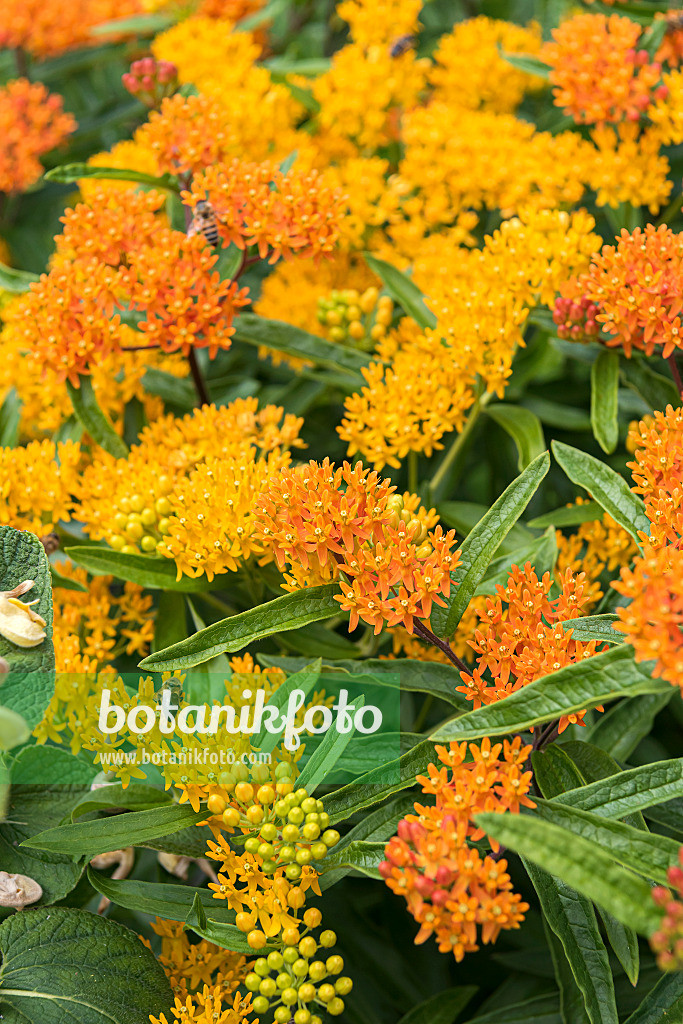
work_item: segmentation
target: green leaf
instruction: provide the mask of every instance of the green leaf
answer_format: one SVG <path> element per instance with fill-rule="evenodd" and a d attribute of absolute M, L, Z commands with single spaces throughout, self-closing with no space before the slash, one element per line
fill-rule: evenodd
<path fill-rule="evenodd" d="M 392 794 L 403 790 L 413 785 L 418 774 L 425 774 L 430 763 L 434 762 L 435 756 L 434 744 L 425 740 L 397 759 L 378 766 L 355 781 L 337 790 L 325 798 L 325 809 L 329 816 L 333 825 L 345 820 L 353 814 L 381 801 Z"/>
<path fill-rule="evenodd" d="M 3 958 L 0 970 L 0 1013 L 11 1024 L 63 1024 L 67 1020 L 87 1024 L 137 1024 L 168 1009 L 173 1000 L 169 982 L 153 953 L 143 945 L 135 933 L 118 923 L 84 911 L 54 907 L 49 909 L 25 910 L 0 923 L 0 950 Z"/>
<path fill-rule="evenodd" d="M 445 637 L 452 635 L 484 575 L 493 556 L 503 540 L 520 517 L 548 471 L 550 459 L 546 453 L 540 456 L 513 481 L 466 537 L 460 549 L 461 560 L 451 577 L 456 586 L 448 607 L 444 608 L 434 607 L 431 618 L 432 628 L 437 635 Z"/>
<path fill-rule="evenodd" d="M 638 46 L 646 51 L 653 61 L 668 29 L 665 18 L 653 22 L 639 39 Z"/>
<path fill-rule="evenodd" d="M 196 894 L 194 901 L 187 915 L 186 920 L 187 927 L 193 931 L 202 938 L 230 951 L 253 954 L 253 950 L 248 945 L 245 934 L 239 931 L 235 926 L 213 918 L 207 918 L 203 903 Z M 267 946 L 265 953 L 269 951 Z"/>
<path fill-rule="evenodd" d="M 124 789 L 121 784 L 108 784 L 85 794 L 72 809 L 71 814 L 72 820 L 95 811 L 107 810 L 113 808 L 134 811 L 147 810 L 159 806 L 167 806 L 173 804 L 171 793 L 137 782 Z"/>
<path fill-rule="evenodd" d="M 56 587 L 64 590 L 75 591 L 83 593 L 87 593 L 88 589 L 86 585 L 77 580 L 61 575 L 51 563 L 50 570 L 53 591 Z"/>
<path fill-rule="evenodd" d="M 368 355 L 350 347 L 328 341 L 281 321 L 266 319 L 250 313 L 243 313 L 235 319 L 235 332 L 234 341 L 240 341 L 257 346 L 264 346 L 307 361 L 333 371 L 348 381 L 349 388 L 361 387 L 365 382 L 360 372 L 363 367 L 369 365 L 370 359 Z"/>
<path fill-rule="evenodd" d="M 603 519 L 603 509 L 596 501 L 588 501 L 583 504 L 577 505 L 564 506 L 534 518 L 528 522 L 528 526 L 533 528 L 544 529 L 551 525 L 559 528 L 579 525 L 585 522 Z"/>
<path fill-rule="evenodd" d="M 22 293 L 29 290 L 30 284 L 39 280 L 39 275 L 26 271 L 19 270 L 0 263 L 0 290 L 16 293 Z"/>
<path fill-rule="evenodd" d="M 22 843 L 22 847 L 70 854 L 76 857 L 85 856 L 90 859 L 97 854 L 128 846 L 145 845 L 147 841 L 164 836 L 186 826 L 198 823 L 211 816 L 205 808 L 195 813 L 188 804 L 182 806 L 174 804 L 143 811 L 132 812 L 107 818 L 69 824 L 49 829 L 36 835 Z"/>
<path fill-rule="evenodd" d="M 120 168 L 95 166 L 85 163 L 74 163 L 56 167 L 46 172 L 45 179 L 64 184 L 75 182 L 84 179 L 120 180 L 134 182 L 179 193 L 180 190 L 175 179 L 171 175 L 153 176 L 136 170 Z"/>
<path fill-rule="evenodd" d="M 476 986 L 461 986 L 456 988 L 443 990 L 413 1008 L 401 1018 L 398 1024 L 451 1024 L 475 995 L 478 990 Z"/>
<path fill-rule="evenodd" d="M 149 656 L 140 662 L 140 668 L 162 671 L 178 668 L 188 668 L 202 663 L 219 654 L 239 651 L 254 641 L 278 633 L 297 628 L 308 623 L 328 618 L 339 612 L 339 602 L 334 599 L 334 595 L 339 593 L 338 585 L 334 583 L 298 590 L 246 611 L 219 621 L 198 632 L 184 641 Z"/>
<path fill-rule="evenodd" d="M 40 722 L 54 692 L 54 653 L 52 641 L 52 621 L 53 617 L 50 566 L 43 546 L 36 535 L 0 525 L 0 591 L 10 591 L 23 581 L 34 580 L 34 585 L 21 600 L 38 602 L 32 607 L 46 622 L 45 630 L 46 638 L 34 648 L 21 648 L 0 635 L 0 656 L 7 660 L 11 670 L 4 680 L 0 692 L 1 705 L 21 716 L 31 731 Z"/>
<path fill-rule="evenodd" d="M 290 676 L 276 689 L 267 702 L 265 707 L 275 707 L 282 713 L 285 709 L 291 693 L 295 690 L 301 690 L 305 696 L 311 691 L 316 684 L 320 676 L 321 660 L 319 659 L 294 675 Z M 264 726 L 260 733 L 253 738 L 251 746 L 263 752 L 271 752 L 277 744 L 279 739 L 278 733 L 268 731 Z"/>
<path fill-rule="evenodd" d="M 595 912 L 589 900 L 575 891 L 560 879 L 555 878 L 523 857 L 524 865 L 538 895 L 545 920 L 559 940 L 575 981 L 583 996 L 584 1007 L 591 1024 L 618 1024 L 618 1019 L 612 974 L 606 949 L 602 940 Z M 567 990 L 561 989 L 563 1012 L 566 1008 Z M 575 1016 L 574 1021 L 580 1021 L 581 1017 Z"/>
<path fill-rule="evenodd" d="M 542 425 L 538 417 L 530 410 L 524 407 L 500 403 L 486 406 L 485 412 L 508 433 L 515 443 L 518 453 L 518 469 L 522 471 L 545 451 L 545 442 Z"/>
<path fill-rule="evenodd" d="M 185 599 L 182 593 L 169 590 L 165 590 L 160 594 L 155 621 L 154 638 L 152 648 L 155 651 L 161 650 L 185 638 L 187 633 L 186 610 Z"/>
<path fill-rule="evenodd" d="M 7 393 L 0 409 L 0 447 L 15 447 L 18 442 L 22 403 L 15 388 L 11 388 Z"/>
<path fill-rule="evenodd" d="M 675 408 L 680 405 L 680 395 L 672 379 L 664 376 L 651 369 L 646 360 L 634 357 L 628 359 L 623 357 L 621 363 L 621 376 L 628 387 L 641 397 L 647 406 L 653 410 L 664 410 L 669 403 Z"/>
<path fill-rule="evenodd" d="M 627 1019 L 623 1024 L 672 1024 L 679 1019 L 683 1019 L 683 972 L 678 971 L 673 973 L 665 974 L 645 997 L 642 1003 Z"/>
<path fill-rule="evenodd" d="M 281 76 L 276 73 L 272 75 L 274 81 L 280 81 L 289 91 L 294 99 L 302 105 L 305 109 L 314 114 L 318 113 L 320 109 L 320 104 L 311 90 L 303 87 L 289 80 L 288 76 Z"/>
<path fill-rule="evenodd" d="M 646 765 L 628 770 L 591 783 L 582 788 L 571 790 L 555 798 L 557 802 L 610 818 L 619 818 L 678 797 L 683 797 L 683 757 Z"/>
<path fill-rule="evenodd" d="M 572 629 L 572 639 L 584 641 L 597 641 L 615 644 L 622 644 L 625 640 L 625 635 L 612 628 L 612 623 L 618 621 L 618 616 L 613 614 L 601 614 L 562 621 L 562 626 L 564 630 Z"/>
<path fill-rule="evenodd" d="M 328 729 L 322 741 L 305 765 L 300 775 L 297 779 L 297 788 L 305 788 L 311 796 L 332 770 L 355 734 L 355 726 L 346 733 L 339 732 L 335 729 Z M 354 706 L 359 709 L 365 705 L 365 697 L 361 695 L 353 701 Z"/>
<path fill-rule="evenodd" d="M 91 28 L 89 33 L 93 36 L 98 36 L 123 33 L 130 33 L 142 35 L 155 35 L 174 24 L 174 19 L 166 15 L 158 13 L 150 13 L 148 14 L 140 14 L 104 22 Z"/>
<path fill-rule="evenodd" d="M 512 565 L 523 566 L 528 562 L 533 566 L 539 578 L 546 572 L 553 572 L 557 561 L 558 551 L 555 527 L 548 527 L 544 534 L 530 546 L 510 552 L 493 559 L 488 565 L 480 583 L 475 592 L 475 596 L 495 593 L 497 584 L 506 586 L 508 581 Z"/>
<path fill-rule="evenodd" d="M 601 448 L 608 454 L 614 451 L 618 442 L 618 400 L 619 378 L 619 354 L 612 350 L 603 350 L 591 366 L 591 421 L 593 433 Z"/>
<path fill-rule="evenodd" d="M 144 390 L 148 393 L 160 397 L 166 405 L 175 406 L 183 412 L 192 410 L 196 404 L 196 392 L 192 383 L 191 379 L 179 378 L 167 372 L 151 366 L 146 370 L 142 380 Z"/>
<path fill-rule="evenodd" d="M 650 887 L 645 881 L 623 867 L 601 848 L 583 838 L 555 825 L 530 815 L 484 813 L 476 816 L 475 823 L 496 840 L 533 862 L 609 912 L 620 922 L 631 926 L 640 934 L 648 937 L 658 928 L 661 915 L 650 898 Z"/>
<path fill-rule="evenodd" d="M 564 792 L 585 785 L 585 778 L 575 763 L 564 749 L 555 743 L 545 750 L 532 752 L 532 763 L 536 784 L 547 799 L 558 797 Z M 601 915 L 609 941 L 632 984 L 636 985 L 639 969 L 639 953 L 637 937 L 631 928 L 618 922 L 604 910 Z M 576 1011 L 571 978 L 566 976 L 561 956 L 550 943 L 562 997 L 562 1005 L 568 1004 L 564 1015 L 566 1019 L 571 1016 L 570 1009 Z M 549 886 L 556 885 L 558 897 L 563 901 L 568 895 L 571 900 L 584 900 L 578 894 L 565 887 L 555 879 L 541 872 L 545 879 L 549 880 Z M 587 918 L 595 918 L 590 902 L 586 901 L 588 909 L 584 908 Z M 583 1019 L 575 1013 L 574 1019 Z M 541 869 L 533 868 L 537 872 Z"/>
<path fill-rule="evenodd" d="M 396 659 L 378 659 L 322 661 L 322 674 L 341 674 L 363 679 L 367 676 L 372 685 L 386 686 L 412 692 L 426 693 L 445 701 L 463 710 L 472 706 L 464 695 L 455 690 L 462 683 L 455 667 L 442 663 L 400 658 Z M 280 667 L 287 673 L 299 671 L 309 663 L 309 659 L 282 657 L 259 654 L 258 659 L 262 665 Z"/>
<path fill-rule="evenodd" d="M 547 64 L 532 54 L 525 54 L 509 53 L 500 49 L 500 56 L 507 62 L 519 70 L 527 73 L 547 80 L 552 66 Z"/>
<path fill-rule="evenodd" d="M 405 313 L 424 329 L 434 329 L 438 323 L 435 315 L 425 304 L 423 294 L 407 274 L 399 270 L 391 264 L 368 253 L 364 253 L 364 257 L 368 266 L 382 281 L 391 298 L 401 306 Z"/>
<path fill-rule="evenodd" d="M 357 825 L 344 835 L 334 850 L 337 855 L 352 843 L 366 840 L 386 843 L 396 832 L 399 821 L 408 813 L 412 813 L 414 809 L 414 798 L 412 794 L 403 793 L 390 800 L 381 807 L 363 816 Z M 350 869 L 339 867 L 332 871 L 327 871 L 321 882 L 321 890 L 329 888 L 347 875 Z"/>
<path fill-rule="evenodd" d="M 679 844 L 675 840 L 639 829 L 620 821 L 564 804 L 558 800 L 547 802 L 537 797 L 536 815 L 543 820 L 581 837 L 610 854 L 614 860 L 648 878 L 666 885 L 668 868 L 675 865 L 678 860 Z"/>
<path fill-rule="evenodd" d="M 244 250 L 240 249 L 236 244 L 230 243 L 227 247 L 223 247 L 219 253 L 219 257 L 213 269 L 215 273 L 217 272 L 222 280 L 233 280 L 240 267 L 245 256 Z"/>
<path fill-rule="evenodd" d="M 71 751 L 62 747 L 41 745 L 24 747 L 11 763 L 11 780 L 13 785 L 29 785 L 33 786 L 44 785 L 53 786 L 58 779 L 60 785 L 69 786 L 82 786 L 88 789 L 99 771 L 95 766 L 72 755 Z"/>
<path fill-rule="evenodd" d="M 80 545 L 66 548 L 65 552 L 73 561 L 87 569 L 93 575 L 115 575 L 118 579 L 136 583 L 147 588 L 176 591 L 182 593 L 198 593 L 220 585 L 222 581 L 217 577 L 210 585 L 205 577 L 192 578 L 183 576 L 180 580 L 176 580 L 177 570 L 175 564 L 172 560 L 154 555 L 134 554 L 127 554 L 105 547 Z"/>
<path fill-rule="evenodd" d="M 558 462 L 572 482 L 584 488 L 599 505 L 640 544 L 639 531 L 649 534 L 649 521 L 646 516 L 644 503 L 629 488 L 625 480 L 603 462 L 584 452 L 558 441 L 552 441 L 552 450 Z"/>
<path fill-rule="evenodd" d="M 632 648 L 628 645 L 622 645 L 538 679 L 494 704 L 477 709 L 443 725 L 431 738 L 436 742 L 460 741 L 488 735 L 500 735 L 523 731 L 539 724 L 604 703 L 614 698 L 663 691 L 668 684 L 655 680 L 635 662 Z"/>
<path fill-rule="evenodd" d="M 376 879 L 381 879 L 378 868 L 380 863 L 384 858 L 385 842 L 377 842 L 355 841 L 339 851 L 334 851 L 328 854 L 323 861 L 318 863 L 317 867 L 324 877 L 325 872 L 334 868 L 347 868 Z"/>
<path fill-rule="evenodd" d="M 6 819 L 0 826 L 0 870 L 27 875 L 39 883 L 44 891 L 39 905 L 50 904 L 66 896 L 75 886 L 84 868 L 58 849 L 49 855 L 43 852 L 22 847 L 21 843 L 47 827 L 58 826 L 81 796 L 89 789 L 89 785 L 69 785 L 62 782 L 58 775 L 52 775 L 60 781 L 47 783 L 11 785 Z M 16 765 L 25 758 L 22 750 L 15 762 L 14 768 L 17 775 Z"/>
<path fill-rule="evenodd" d="M 205 888 L 200 889 L 180 884 L 158 883 L 131 879 L 115 880 L 89 866 L 87 870 L 88 880 L 95 889 L 118 906 L 134 911 L 175 921 L 185 922 L 195 900 L 199 900 L 204 908 L 209 911 L 216 920 L 222 923 L 234 924 L 235 911 L 229 909 L 225 901 L 214 898 L 212 890 Z M 241 938 L 245 941 L 245 936 L 235 928 Z M 244 952 L 249 949 L 245 942 Z"/>
<path fill-rule="evenodd" d="M 645 695 L 621 702 L 599 717 L 588 731 L 587 738 L 594 744 L 602 748 L 617 760 L 626 760 L 645 736 L 649 735 L 656 716 L 668 703 L 674 695 L 673 691 Z"/>
<path fill-rule="evenodd" d="M 556 994 L 539 996 L 525 1001 L 506 1005 L 471 1019 L 465 1024 L 566 1024 L 562 1020 L 558 1011 L 558 1000 Z"/>
<path fill-rule="evenodd" d="M 125 443 L 114 429 L 97 402 L 90 377 L 81 374 L 79 378 L 79 387 L 76 387 L 67 379 L 66 386 L 76 416 L 92 439 L 111 455 L 116 458 L 125 458 L 129 452 Z"/>
<path fill-rule="evenodd" d="M 489 510 L 489 506 L 473 502 L 457 501 L 445 501 L 438 504 L 437 510 L 443 522 L 464 536 L 469 534 Z M 508 534 L 500 543 L 500 552 L 513 552 L 525 546 L 531 545 L 536 538 L 534 533 L 518 522 L 513 525 Z"/>
<path fill-rule="evenodd" d="M 563 1024 L 587 1024 L 588 1020 L 586 1013 L 583 994 L 577 983 L 561 942 L 548 923 L 547 918 L 543 916 L 543 926 L 554 969 L 555 976 L 560 993 L 560 1007 Z M 544 874 L 548 878 L 552 878 Z"/>

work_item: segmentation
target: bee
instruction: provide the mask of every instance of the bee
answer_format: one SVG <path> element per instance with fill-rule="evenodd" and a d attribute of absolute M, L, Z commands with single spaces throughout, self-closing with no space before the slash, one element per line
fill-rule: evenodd
<path fill-rule="evenodd" d="M 171 696 L 170 705 L 179 705 L 185 696 L 181 681 L 175 677 L 165 681 L 159 691 L 155 692 L 154 703 L 160 705 L 163 699 L 163 695 L 166 690 L 170 691 Z"/>
<path fill-rule="evenodd" d="M 202 234 L 208 244 L 215 248 L 219 243 L 218 222 L 214 210 L 207 200 L 202 200 L 197 203 L 189 229 L 187 233 L 189 237 L 198 234 Z"/>
<path fill-rule="evenodd" d="M 683 30 L 683 13 L 680 14 L 670 14 L 667 19 L 668 23 L 666 30 L 667 35 Z"/>
<path fill-rule="evenodd" d="M 52 532 L 40 537 L 40 541 L 44 548 L 47 555 L 49 556 L 58 550 L 60 545 L 60 538 L 56 533 Z"/>
<path fill-rule="evenodd" d="M 411 49 L 415 48 L 417 41 L 416 36 L 411 34 L 405 34 L 395 39 L 391 45 L 389 51 L 389 57 L 396 58 L 406 53 Z"/>

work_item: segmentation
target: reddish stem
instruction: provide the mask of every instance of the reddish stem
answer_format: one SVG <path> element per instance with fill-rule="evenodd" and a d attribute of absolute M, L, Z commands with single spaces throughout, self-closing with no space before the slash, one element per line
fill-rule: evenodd
<path fill-rule="evenodd" d="M 679 368 L 676 361 L 675 355 L 673 352 L 667 359 L 671 371 L 674 382 L 680 394 L 683 394 L 683 382 Z"/>

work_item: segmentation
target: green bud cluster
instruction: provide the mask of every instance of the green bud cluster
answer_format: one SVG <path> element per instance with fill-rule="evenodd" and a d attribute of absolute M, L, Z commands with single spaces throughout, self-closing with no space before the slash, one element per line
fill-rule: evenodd
<path fill-rule="evenodd" d="M 115 530 L 107 538 L 110 547 L 125 554 L 154 553 L 163 543 L 163 538 L 169 534 L 169 517 L 172 512 L 172 506 L 167 496 L 173 488 L 173 481 L 168 476 L 161 476 L 157 482 L 157 493 L 161 496 L 134 494 L 120 499 L 113 519 Z"/>
<path fill-rule="evenodd" d="M 245 979 L 246 988 L 254 994 L 252 1005 L 255 1013 L 260 1015 L 273 1011 L 274 1024 L 287 1024 L 293 1018 L 295 1024 L 322 1024 L 322 1018 L 314 1011 L 318 1006 L 332 1016 L 340 1016 L 344 1010 L 343 996 L 348 995 L 353 986 L 352 978 L 341 975 L 344 965 L 343 958 L 337 954 L 324 957 L 324 951 L 336 943 L 336 934 L 330 930 L 324 930 L 317 940 L 310 934 L 302 938 L 297 945 L 284 946 L 281 951 L 272 951 L 265 957 L 260 957 L 252 963 L 252 969 Z"/>
<path fill-rule="evenodd" d="M 393 317 L 394 309 L 392 300 L 387 296 L 380 296 L 377 287 L 371 287 L 361 294 L 356 290 L 332 290 L 328 296 L 318 298 L 318 321 L 323 325 L 330 340 L 347 344 L 364 351 L 373 351 L 376 345 L 386 334 Z"/>

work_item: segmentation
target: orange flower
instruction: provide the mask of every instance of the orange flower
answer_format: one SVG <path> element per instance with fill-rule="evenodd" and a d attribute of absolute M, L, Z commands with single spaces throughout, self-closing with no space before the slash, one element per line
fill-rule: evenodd
<path fill-rule="evenodd" d="M 665 358 L 682 346 L 680 313 L 683 306 L 683 236 L 662 225 L 657 228 L 650 224 L 643 229 L 637 227 L 631 234 L 623 228 L 617 246 L 606 245 L 593 257 L 588 272 L 572 279 L 561 289 L 563 295 L 584 308 L 574 316 L 572 305 L 569 309 L 570 317 L 579 324 L 583 315 L 587 317 L 585 332 L 590 335 L 596 321 L 607 335 L 606 344 L 611 347 L 622 346 L 628 357 L 634 348 L 651 355 L 657 345 L 663 346 L 662 354 Z M 558 300 L 556 316 L 563 316 Z M 594 311 L 593 304 L 597 305 L 598 313 Z M 573 328 L 568 331 L 571 338 Z"/>
<path fill-rule="evenodd" d="M 389 888 L 406 899 L 409 912 L 421 926 L 415 941 L 419 945 L 434 933 L 440 952 L 452 952 L 458 962 L 466 952 L 477 951 L 477 928 L 481 928 L 481 942 L 494 942 L 502 929 L 518 928 L 528 907 L 512 889 L 506 861 L 483 856 L 465 841 L 482 839 L 485 833 L 474 824 L 474 816 L 483 811 L 517 813 L 522 805 L 532 807 L 536 806 L 527 796 L 531 783 L 532 771 L 522 772 L 532 746 L 522 746 L 520 737 L 493 745 L 487 736 L 481 744 L 451 743 L 449 748 L 437 746 L 436 751 L 443 767 L 428 765 L 429 777 L 417 776 L 424 792 L 437 798 L 434 806 L 415 805 L 416 814 L 409 815 L 399 823 L 398 834 L 389 841 L 379 869 Z M 464 763 L 469 750 L 472 761 Z M 491 840 L 494 851 L 498 851 L 498 844 Z"/>
<path fill-rule="evenodd" d="M 478 656 L 478 664 L 472 675 L 462 672 L 463 686 L 457 688 L 474 702 L 474 707 L 497 702 L 536 679 L 597 653 L 597 641 L 587 643 L 572 639 L 572 629 L 565 630 L 561 621 L 580 616 L 590 596 L 590 589 L 584 594 L 585 573 L 580 573 L 575 577 L 568 567 L 560 580 L 561 594 L 553 600 L 548 596 L 554 581 L 547 572 L 540 581 L 528 561 L 523 570 L 513 564 L 507 587 L 497 586 L 497 598 L 486 598 L 486 610 L 478 612 L 483 627 L 475 631 L 475 640 L 468 642 Z M 561 733 L 572 720 L 581 723 L 585 711 L 575 716 L 561 716 L 559 729 Z M 484 675 L 486 669 L 490 672 L 491 682 Z"/>
<path fill-rule="evenodd" d="M 353 468 L 347 462 L 338 470 L 327 458 L 321 465 L 314 462 L 292 470 L 287 468 L 270 481 L 268 489 L 256 500 L 257 540 L 274 554 L 280 569 L 290 562 L 287 590 L 343 578 L 340 608 L 350 612 L 350 631 L 363 619 L 379 633 L 384 625 L 402 623 L 412 631 L 414 618 L 429 619 L 433 602 L 442 605 L 441 596 L 450 594 L 450 571 L 458 562 L 458 553 L 453 553 L 454 531 L 445 534 L 440 527 L 430 532 L 437 516 L 421 508 L 415 513 L 416 503 L 409 494 L 404 498 L 392 494 L 393 487 L 359 463 Z"/>
<path fill-rule="evenodd" d="M 343 212 L 341 192 L 325 187 L 317 171 L 303 173 L 295 168 L 284 174 L 272 163 L 250 164 L 236 159 L 227 164 L 209 167 L 193 179 L 191 192 L 183 192 L 183 198 L 192 209 L 200 202 L 208 200 L 217 219 L 218 231 L 225 245 L 234 242 L 241 250 L 250 245 L 257 245 L 260 258 L 269 257 L 269 262 L 274 263 L 282 256 L 319 257 L 332 251 L 339 237 L 339 227 Z"/>
<path fill-rule="evenodd" d="M 97 45 L 103 41 L 103 37 L 90 35 L 92 26 L 116 19 L 139 13 L 144 9 L 139 0 L 70 0 L 69 4 L 58 0 L 3 0 L 2 19 L 0 26 L 0 49 L 20 48 L 37 57 L 52 56 L 72 48 Z"/>
<path fill-rule="evenodd" d="M 639 120 L 651 102 L 661 94 L 657 89 L 661 73 L 659 61 L 651 62 L 646 50 L 637 48 L 641 32 L 640 25 L 625 16 L 585 13 L 570 18 L 552 32 L 553 40 L 542 48 L 540 57 L 552 66 L 549 78 L 554 87 L 554 102 L 579 123 L 619 122 L 624 118 L 635 121 Z"/>
<path fill-rule="evenodd" d="M 661 971 L 673 971 L 683 969 L 683 846 L 679 851 L 679 865 L 668 867 L 667 875 L 669 883 L 675 891 L 674 895 L 667 887 L 659 886 L 652 890 L 652 897 L 655 903 L 663 912 L 659 930 L 650 937 L 651 948 L 657 955 L 657 964 Z"/>
<path fill-rule="evenodd" d="M 654 416 L 640 422 L 636 430 L 637 445 L 634 462 L 628 464 L 632 472 L 634 483 L 633 490 L 643 496 L 651 523 L 651 541 L 653 545 L 667 542 L 683 547 L 683 409 L 674 409 L 670 404 L 664 412 L 655 411 Z"/>
<path fill-rule="evenodd" d="M 30 83 L 25 77 L 7 83 L 0 91 L 0 192 L 23 192 L 41 177 L 43 170 L 38 158 L 62 143 L 68 135 L 76 129 L 76 122 L 72 115 L 65 113 L 61 96 L 49 93 L 41 82 Z"/>
<path fill-rule="evenodd" d="M 177 94 L 162 101 L 159 111 L 151 111 L 148 122 L 136 132 L 134 140 L 157 155 L 160 170 L 174 174 L 191 174 L 227 159 L 233 154 L 238 140 L 230 126 L 230 114 L 219 98 L 203 94 L 187 97 Z"/>

